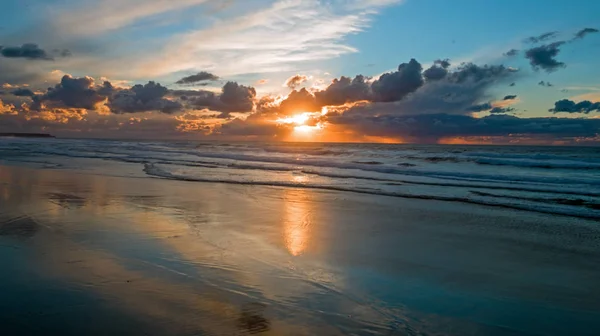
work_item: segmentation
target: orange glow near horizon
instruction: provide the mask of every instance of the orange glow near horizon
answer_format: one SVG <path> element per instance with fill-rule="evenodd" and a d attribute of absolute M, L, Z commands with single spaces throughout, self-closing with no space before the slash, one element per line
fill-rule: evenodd
<path fill-rule="evenodd" d="M 302 112 L 302 113 L 287 117 L 277 119 L 276 122 L 282 124 L 294 125 L 294 133 L 300 133 L 304 135 L 308 135 L 313 132 L 324 128 L 323 124 L 319 122 L 315 125 L 308 125 L 307 122 L 313 117 L 321 114 L 319 113 Z"/>

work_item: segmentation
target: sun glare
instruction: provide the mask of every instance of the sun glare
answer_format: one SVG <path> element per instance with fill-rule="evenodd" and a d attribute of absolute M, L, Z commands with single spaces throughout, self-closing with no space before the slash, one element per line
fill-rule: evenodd
<path fill-rule="evenodd" d="M 283 118 L 276 119 L 278 123 L 283 124 L 294 125 L 294 131 L 300 133 L 306 134 L 322 128 L 322 126 L 319 122 L 315 125 L 308 125 L 307 123 L 310 119 L 313 113 L 308 112 L 304 112 L 299 114 Z"/>
<path fill-rule="evenodd" d="M 300 114 L 288 117 L 278 119 L 277 121 L 280 123 L 287 124 L 293 124 L 299 126 L 303 126 L 308 121 L 310 117 L 309 113 L 304 112 Z"/>

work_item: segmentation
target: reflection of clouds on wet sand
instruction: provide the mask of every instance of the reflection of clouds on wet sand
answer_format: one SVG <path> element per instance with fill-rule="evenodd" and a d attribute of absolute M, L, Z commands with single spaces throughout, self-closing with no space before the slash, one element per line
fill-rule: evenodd
<path fill-rule="evenodd" d="M 174 333 L 196 333 L 219 334 L 260 333 L 278 335 L 295 329 L 300 334 L 343 334 L 336 324 L 353 323 L 350 318 L 336 318 L 336 323 L 315 312 L 309 300 L 327 294 L 335 305 L 353 303 L 305 277 L 310 267 L 289 266 L 287 262 L 294 251 L 299 256 L 308 245 L 311 205 L 308 192 L 281 190 L 282 198 L 273 198 L 265 209 L 279 208 L 284 219 L 277 214 L 263 224 L 263 214 L 257 213 L 254 205 L 243 201 L 244 195 L 210 191 L 199 192 L 193 184 L 167 191 L 160 189 L 170 182 L 157 180 L 126 182 L 122 179 L 51 172 L 18 172 L 0 167 L 0 175 L 11 181 L 19 181 L 20 188 L 11 188 L 3 204 L 20 204 L 18 212 L 27 214 L 33 223 L 43 223 L 34 230 L 5 231 L 9 233 L 35 233 L 32 247 L 37 257 L 36 263 L 45 276 L 61 280 L 99 295 L 114 308 L 142 318 L 152 325 Z M 280 239 L 283 231 L 286 238 L 284 250 L 265 236 L 264 230 L 272 230 Z M 233 211 L 230 201 L 237 205 Z"/>
<path fill-rule="evenodd" d="M 40 225 L 33 219 L 27 216 L 18 216 L 16 217 L 0 217 L 0 236 L 10 236 L 24 238 L 29 238 L 34 236 L 38 232 Z"/>

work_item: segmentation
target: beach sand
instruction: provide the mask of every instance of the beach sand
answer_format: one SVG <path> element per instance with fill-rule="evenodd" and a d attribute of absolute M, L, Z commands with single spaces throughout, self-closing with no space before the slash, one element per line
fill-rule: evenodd
<path fill-rule="evenodd" d="M 0 166 L 0 334 L 5 335 L 249 335 L 600 335 L 600 228 L 598 222 L 451 202 L 417 200 L 309 189 L 175 181 L 166 179 L 109 177 L 64 170 L 44 170 Z"/>

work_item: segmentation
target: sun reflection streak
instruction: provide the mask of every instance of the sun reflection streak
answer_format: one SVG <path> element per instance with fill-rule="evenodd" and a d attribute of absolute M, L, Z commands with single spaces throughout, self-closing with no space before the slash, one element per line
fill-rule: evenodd
<path fill-rule="evenodd" d="M 312 224 L 313 225 L 311 204 L 307 200 L 308 195 L 306 190 L 286 190 L 284 200 L 284 243 L 290 254 L 294 256 L 300 256 L 307 248 L 309 243 Z"/>

